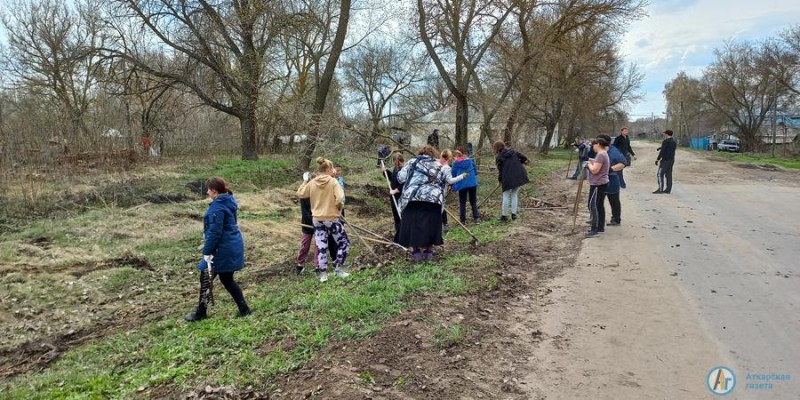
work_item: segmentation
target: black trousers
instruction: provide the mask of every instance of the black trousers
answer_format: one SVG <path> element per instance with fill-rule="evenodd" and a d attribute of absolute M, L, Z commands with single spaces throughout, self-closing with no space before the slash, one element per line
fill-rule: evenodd
<path fill-rule="evenodd" d="M 477 187 L 472 187 L 470 188 L 462 189 L 458 192 L 459 194 L 459 203 L 460 219 L 462 223 L 466 222 L 466 205 L 467 199 L 469 200 L 471 207 L 473 219 L 477 220 L 479 217 L 477 202 Z"/>
<path fill-rule="evenodd" d="M 666 192 L 671 192 L 672 186 L 672 172 L 674 164 L 674 159 L 670 160 L 663 160 L 663 158 L 660 162 L 658 172 L 658 178 L 659 190 Z"/>
<path fill-rule="evenodd" d="M 605 199 L 605 191 L 607 187 L 607 183 L 602 185 L 594 185 L 590 186 L 590 190 L 588 202 L 588 206 L 590 211 L 591 221 L 591 231 L 603 232 L 605 225 L 605 209 L 604 205 Z"/>
<path fill-rule="evenodd" d="M 611 218 L 610 220 L 618 223 L 621 222 L 621 213 L 620 192 L 610 194 L 606 194 L 611 208 Z"/>
<path fill-rule="evenodd" d="M 391 206 L 394 223 L 395 232 L 393 242 L 397 242 L 398 238 L 398 234 L 400 229 L 401 219 L 397 209 L 395 206 L 395 200 L 391 200 Z M 399 199 L 397 199 L 397 200 L 399 204 Z"/>
<path fill-rule="evenodd" d="M 248 306 L 244 298 L 242 290 L 233 278 L 234 272 L 228 272 L 226 273 L 218 273 L 220 281 L 231 296 L 238 307 L 240 312 L 248 311 Z M 207 305 L 206 300 L 203 294 L 207 289 L 211 282 L 206 277 L 206 273 L 201 270 L 200 279 L 201 284 L 199 305 L 198 306 L 198 310 L 205 312 Z"/>

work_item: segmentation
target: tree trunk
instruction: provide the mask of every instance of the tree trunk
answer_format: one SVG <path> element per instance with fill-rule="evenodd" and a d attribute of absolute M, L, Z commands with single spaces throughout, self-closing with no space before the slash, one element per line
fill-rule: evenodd
<path fill-rule="evenodd" d="M 539 150 L 539 154 L 547 155 L 549 151 L 551 141 L 554 134 L 555 126 L 558 124 L 551 124 L 546 126 L 546 130 L 547 132 Z"/>
<path fill-rule="evenodd" d="M 455 96 L 457 101 L 456 106 L 455 137 L 455 146 L 458 147 L 466 148 L 468 140 L 468 119 L 469 107 L 467 97 L 463 95 Z"/>
<path fill-rule="evenodd" d="M 254 107 L 248 110 L 244 110 L 243 115 L 239 117 L 242 140 L 242 160 L 258 160 L 257 141 L 256 142 L 257 128 L 256 115 Z"/>
<path fill-rule="evenodd" d="M 506 121 L 506 124 L 504 130 L 504 135 L 503 139 L 506 144 L 510 144 L 513 140 L 513 135 L 514 129 L 521 106 L 521 102 L 518 102 L 513 108 Z"/>
<path fill-rule="evenodd" d="M 336 33 L 325 68 L 316 91 L 312 118 L 307 137 L 308 142 L 300 161 L 300 169 L 304 170 L 308 170 L 319 136 L 318 130 L 325 107 L 327 97 L 334 75 L 335 69 L 343 48 L 348 26 L 351 6 L 351 0 L 341 0 L 340 14 Z"/>
<path fill-rule="evenodd" d="M 483 148 L 485 142 L 488 140 L 491 146 L 491 139 L 489 129 L 485 123 L 481 125 L 481 130 L 477 147 L 474 148 L 473 151 L 476 152 Z"/>
<path fill-rule="evenodd" d="M 368 145 L 368 149 L 369 147 L 370 149 L 375 142 L 379 135 L 380 131 L 380 119 L 373 119 L 372 122 L 372 129 Z"/>

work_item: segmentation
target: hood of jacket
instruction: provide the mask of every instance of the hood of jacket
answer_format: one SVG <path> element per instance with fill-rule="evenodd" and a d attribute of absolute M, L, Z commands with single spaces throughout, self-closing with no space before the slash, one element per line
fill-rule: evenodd
<path fill-rule="evenodd" d="M 312 184 L 321 189 L 323 189 L 332 182 L 336 182 L 338 185 L 338 181 L 331 176 L 326 174 L 321 174 L 311 181 Z"/>
<path fill-rule="evenodd" d="M 228 193 L 224 193 L 216 196 L 213 202 L 216 206 L 222 207 L 227 209 L 234 213 L 238 210 L 238 205 L 234 198 L 232 194 Z"/>
<path fill-rule="evenodd" d="M 504 148 L 500 153 L 499 156 L 502 158 L 507 159 L 512 157 L 515 153 L 512 149 L 508 148 Z"/>

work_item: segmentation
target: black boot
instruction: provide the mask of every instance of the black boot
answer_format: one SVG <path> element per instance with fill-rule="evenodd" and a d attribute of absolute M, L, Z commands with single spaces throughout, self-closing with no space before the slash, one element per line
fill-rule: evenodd
<path fill-rule="evenodd" d="M 195 322 L 203 320 L 207 318 L 207 310 L 205 306 L 201 305 L 202 306 L 198 306 L 197 310 L 193 313 L 189 314 L 185 316 L 185 320 L 189 322 Z"/>
<path fill-rule="evenodd" d="M 242 301 L 242 304 L 238 304 L 239 310 L 237 317 L 244 317 L 249 315 L 253 313 L 252 312 L 248 305 L 247 306 L 246 302 Z"/>

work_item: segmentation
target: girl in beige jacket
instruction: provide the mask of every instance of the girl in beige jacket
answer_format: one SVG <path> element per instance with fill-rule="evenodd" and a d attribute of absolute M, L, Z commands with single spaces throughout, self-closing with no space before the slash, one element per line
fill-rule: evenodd
<path fill-rule="evenodd" d="M 334 275 L 345 279 L 349 274 L 342 269 L 350 247 L 350 242 L 341 222 L 340 217 L 344 204 L 344 192 L 334 175 L 335 171 L 332 162 L 322 157 L 316 159 L 318 166 L 317 178 L 305 181 L 296 192 L 300 198 L 309 198 L 311 203 L 312 218 L 315 234 L 315 240 L 318 250 L 319 280 L 325 283 L 328 279 L 327 272 L 328 254 L 328 238 L 332 237 L 338 248 L 336 259 L 334 263 L 335 267 Z"/>

